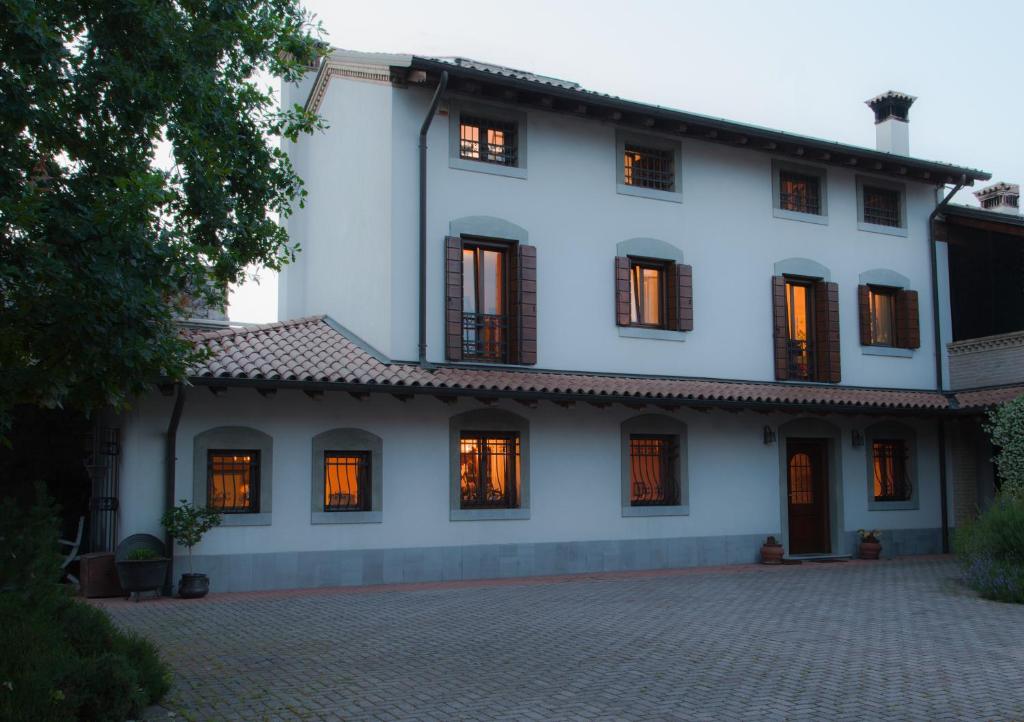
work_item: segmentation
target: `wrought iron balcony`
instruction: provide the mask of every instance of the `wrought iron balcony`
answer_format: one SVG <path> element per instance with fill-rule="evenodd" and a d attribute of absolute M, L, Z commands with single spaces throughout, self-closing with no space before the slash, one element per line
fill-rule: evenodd
<path fill-rule="evenodd" d="M 489 314 L 467 313 L 463 312 L 463 359 L 469 359 L 496 362 L 505 362 L 507 358 L 508 344 L 508 317 L 503 314 Z"/>
<path fill-rule="evenodd" d="M 789 379 L 814 380 L 814 348 L 810 341 L 797 339 L 787 339 L 787 354 Z"/>

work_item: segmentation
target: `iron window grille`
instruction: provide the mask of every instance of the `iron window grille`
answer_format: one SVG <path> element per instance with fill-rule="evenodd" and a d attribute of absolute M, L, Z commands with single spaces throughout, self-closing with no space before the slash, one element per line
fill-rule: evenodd
<path fill-rule="evenodd" d="M 792 454 L 789 463 L 789 470 L 788 479 L 789 487 L 788 492 L 790 505 L 805 505 L 814 503 L 814 497 L 813 476 L 814 472 L 813 463 L 810 455 L 804 452 L 799 452 Z"/>
<path fill-rule="evenodd" d="M 207 460 L 207 506 L 225 514 L 259 513 L 259 500 L 260 452 L 256 450 L 209 450 Z"/>
<path fill-rule="evenodd" d="M 907 469 L 907 450 L 905 441 L 901 439 L 880 439 L 874 441 L 872 445 L 874 476 L 874 501 L 909 501 L 912 497 L 912 488 Z"/>
<path fill-rule="evenodd" d="M 370 480 L 370 451 L 326 451 L 324 459 L 324 511 L 331 512 L 362 511 L 372 511 L 372 502 Z"/>
<path fill-rule="evenodd" d="M 813 285 L 806 282 L 786 281 L 787 326 L 786 352 L 789 378 L 814 381 L 816 365 L 814 335 L 815 322 L 813 296 Z"/>
<path fill-rule="evenodd" d="M 899 191 L 869 186 L 863 186 L 863 215 L 865 223 L 894 227 L 902 226 L 900 195 Z"/>
<path fill-rule="evenodd" d="M 460 505 L 462 509 L 519 508 L 519 434 L 514 432 L 463 432 L 460 438 Z"/>
<path fill-rule="evenodd" d="M 675 192 L 675 163 L 674 152 L 670 149 L 658 149 L 626 143 L 624 147 L 623 184 L 631 186 L 671 192 Z"/>
<path fill-rule="evenodd" d="M 460 159 L 473 160 L 511 167 L 518 167 L 518 128 L 515 122 L 499 121 L 472 116 L 462 115 L 460 121 Z"/>
<path fill-rule="evenodd" d="M 868 293 L 870 316 L 870 322 L 871 344 L 878 346 L 896 346 L 896 289 L 869 286 Z"/>
<path fill-rule="evenodd" d="M 630 259 L 630 325 L 662 328 L 666 327 L 667 309 L 666 263 L 662 262 Z"/>
<path fill-rule="evenodd" d="M 505 363 L 508 358 L 509 337 L 508 290 L 509 266 L 509 247 L 504 244 L 488 243 L 464 244 L 463 251 L 463 308 L 462 319 L 463 359 L 498 363 Z"/>
<path fill-rule="evenodd" d="M 821 215 L 821 204 L 820 179 L 815 176 L 782 170 L 779 177 L 780 196 L 779 201 L 780 209 L 795 212 L 817 215 Z"/>
<path fill-rule="evenodd" d="M 680 496 L 680 484 L 676 472 L 679 456 L 679 447 L 677 437 L 668 435 L 630 435 L 630 465 L 631 469 L 630 500 L 631 506 L 670 506 L 679 504 Z"/>

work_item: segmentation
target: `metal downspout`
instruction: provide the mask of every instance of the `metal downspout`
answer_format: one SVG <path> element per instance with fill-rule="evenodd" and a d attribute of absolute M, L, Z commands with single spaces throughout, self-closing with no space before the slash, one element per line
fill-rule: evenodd
<path fill-rule="evenodd" d="M 419 310 L 418 362 L 425 367 L 427 346 L 426 337 L 427 255 L 427 134 L 448 81 L 448 74 L 445 70 L 440 77 L 430 107 L 421 127 L 419 137 Z"/>
<path fill-rule="evenodd" d="M 165 511 L 173 507 L 175 503 L 176 445 L 177 432 L 185 399 L 185 386 L 179 382 L 176 386 L 176 396 L 166 434 L 165 461 Z M 174 539 L 169 533 L 165 532 L 165 545 L 169 559 L 168 570 L 163 592 L 168 596 L 173 593 L 174 564 L 173 559 L 173 551 Z"/>
<path fill-rule="evenodd" d="M 928 219 L 928 235 L 931 265 L 933 328 L 935 351 L 935 368 L 936 388 L 939 393 L 944 393 L 942 365 L 943 355 L 941 336 L 939 285 L 936 242 L 933 232 L 933 225 L 936 217 L 956 193 L 964 187 L 967 178 L 961 177 L 960 181 L 931 212 Z M 946 443 L 946 428 L 945 419 L 940 416 L 938 423 L 938 441 L 942 553 L 950 553 L 948 506 Z"/>

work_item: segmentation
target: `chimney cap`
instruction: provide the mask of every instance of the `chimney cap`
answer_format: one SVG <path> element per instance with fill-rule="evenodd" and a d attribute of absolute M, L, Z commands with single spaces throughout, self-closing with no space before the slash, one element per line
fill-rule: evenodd
<path fill-rule="evenodd" d="M 917 98 L 911 95 L 893 90 L 889 90 L 864 102 L 874 111 L 876 124 L 892 118 L 906 122 L 909 122 L 909 109 Z"/>
<path fill-rule="evenodd" d="M 997 182 L 972 193 L 983 208 L 1008 212 L 1017 213 L 1019 205 L 1020 185 L 1003 182 Z"/>

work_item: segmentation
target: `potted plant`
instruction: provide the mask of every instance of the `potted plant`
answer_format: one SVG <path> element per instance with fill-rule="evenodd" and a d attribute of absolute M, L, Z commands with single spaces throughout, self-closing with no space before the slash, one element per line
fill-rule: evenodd
<path fill-rule="evenodd" d="M 784 551 L 782 545 L 778 542 L 774 536 L 768 536 L 761 548 L 761 560 L 763 564 L 776 565 L 781 564 Z"/>
<path fill-rule="evenodd" d="M 183 498 L 179 504 L 166 511 L 161 519 L 161 523 L 177 544 L 186 547 L 188 553 L 189 571 L 181 575 L 178 592 L 180 597 L 188 599 L 204 597 L 209 591 L 209 579 L 206 574 L 194 573 L 192 565 L 192 549 L 210 529 L 221 524 L 221 514 L 213 509 L 194 506 Z"/>
<path fill-rule="evenodd" d="M 142 591 L 159 591 L 165 581 L 169 559 L 148 548 L 137 548 L 130 551 L 125 559 L 116 561 L 116 566 L 119 582 L 128 599 L 134 593 L 137 602 Z"/>
<path fill-rule="evenodd" d="M 859 529 L 858 534 L 860 539 L 859 550 L 859 558 L 864 559 L 875 560 L 879 559 L 880 554 L 882 547 L 879 540 L 881 533 L 879 530 L 871 530 Z"/>

